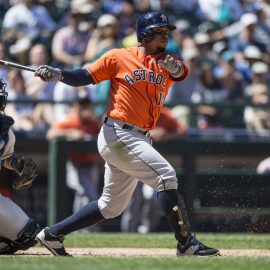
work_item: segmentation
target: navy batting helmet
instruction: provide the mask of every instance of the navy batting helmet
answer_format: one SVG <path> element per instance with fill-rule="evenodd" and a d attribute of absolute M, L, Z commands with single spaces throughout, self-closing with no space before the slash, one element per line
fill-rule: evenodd
<path fill-rule="evenodd" d="M 171 30 L 175 30 L 176 28 L 177 27 L 169 23 L 168 17 L 160 12 L 150 12 L 140 16 L 137 20 L 136 27 L 137 36 L 137 40 L 140 42 L 144 39 L 148 39 L 148 40 L 154 37 L 154 33 L 151 29 L 166 26 Z"/>
<path fill-rule="evenodd" d="M 8 93 L 5 90 L 7 85 L 3 79 L 0 79 L 0 112 L 3 112 L 6 106 Z"/>

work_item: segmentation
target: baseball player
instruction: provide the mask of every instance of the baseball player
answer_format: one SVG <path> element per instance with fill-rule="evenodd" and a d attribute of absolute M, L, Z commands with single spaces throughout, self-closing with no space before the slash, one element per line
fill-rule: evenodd
<path fill-rule="evenodd" d="M 101 197 L 96 201 L 91 202 L 72 215 L 60 222 L 44 229 L 37 235 L 37 239 L 55 255 L 60 256 L 68 255 L 63 244 L 64 236 L 74 231 L 91 225 L 103 220 L 119 216 L 127 206 L 139 180 L 156 190 L 159 206 L 164 213 L 174 231 L 177 242 L 177 255 L 196 255 L 203 256 L 220 254 L 217 249 L 208 247 L 195 238 L 191 232 L 183 198 L 177 191 L 178 182 L 175 171 L 165 158 L 153 148 L 151 140 L 148 136 L 149 130 L 153 129 L 159 117 L 161 109 L 169 89 L 173 82 L 184 80 L 188 73 L 188 68 L 182 61 L 166 52 L 169 31 L 177 29 L 169 21 L 166 15 L 159 12 L 150 12 L 139 17 L 136 24 L 137 38 L 140 46 L 131 48 L 113 49 L 106 53 L 91 65 L 85 68 L 67 71 L 47 66 L 40 66 L 34 76 L 39 76 L 42 80 L 47 82 L 60 80 L 64 83 L 75 86 L 91 84 L 97 84 L 105 80 L 110 80 L 111 86 L 109 108 L 98 137 L 98 151 L 105 161 L 104 189 Z"/>
<path fill-rule="evenodd" d="M 32 219 L 16 204 L 9 198 L 0 193 L 0 255 L 6 254 L 7 255 L 13 254 L 18 250 L 25 250 L 31 247 L 37 243 L 36 237 L 37 233 L 41 230 L 39 225 Z M 1 165 L 16 172 L 18 176 L 14 181 L 12 185 L 16 190 L 18 190 L 30 187 L 37 175 L 37 169 L 36 165 L 32 159 L 26 156 L 14 152 L 15 136 L 11 129 L 11 127 L 14 123 L 13 119 L 5 114 L 4 111 L 6 105 L 8 93 L 5 91 L 6 83 L 0 78 L 0 149 Z"/>

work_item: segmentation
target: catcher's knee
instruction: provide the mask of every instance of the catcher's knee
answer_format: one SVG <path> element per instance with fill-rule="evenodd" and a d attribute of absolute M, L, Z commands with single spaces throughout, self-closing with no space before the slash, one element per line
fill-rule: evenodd
<path fill-rule="evenodd" d="M 36 236 L 40 231 L 41 229 L 38 223 L 37 223 L 32 219 L 29 220 L 29 221 L 19 234 L 17 239 L 13 241 L 3 237 L 0 237 L 0 254 L 5 255 L 3 254 L 9 255 L 14 254 L 16 251 L 21 250 L 25 250 L 33 246 L 37 243 Z"/>
<path fill-rule="evenodd" d="M 23 229 L 19 232 L 18 237 L 16 240 L 12 241 L 6 238 L 0 236 L 0 254 L 3 255 L 10 255 L 15 253 L 16 251 L 21 250 L 25 250 L 33 246 L 37 243 L 36 236 L 40 231 L 41 229 L 38 223 L 37 223 L 32 219 L 30 219 Z"/>
<path fill-rule="evenodd" d="M 41 230 L 41 228 L 37 222 L 36 222 L 32 219 L 29 220 L 29 221 L 19 234 L 17 240 L 14 241 L 18 250 L 25 250 L 33 246 L 37 243 L 36 236 Z"/>

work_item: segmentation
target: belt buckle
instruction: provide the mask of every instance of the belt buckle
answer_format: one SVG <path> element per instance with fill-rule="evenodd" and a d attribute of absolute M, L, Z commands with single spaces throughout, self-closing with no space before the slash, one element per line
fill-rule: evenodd
<path fill-rule="evenodd" d="M 121 127 L 124 129 L 133 130 L 145 136 L 149 136 L 150 132 L 149 134 L 149 131 L 144 131 L 137 128 L 133 126 L 126 124 L 125 124 Z"/>

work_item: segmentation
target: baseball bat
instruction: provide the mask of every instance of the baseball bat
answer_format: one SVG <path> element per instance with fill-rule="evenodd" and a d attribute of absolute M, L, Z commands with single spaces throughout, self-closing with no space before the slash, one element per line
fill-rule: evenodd
<path fill-rule="evenodd" d="M 12 62 L 1 60 L 0 61 L 0 65 L 3 65 L 16 68 L 29 71 L 34 72 L 36 71 L 36 69 L 22 65 Z"/>

